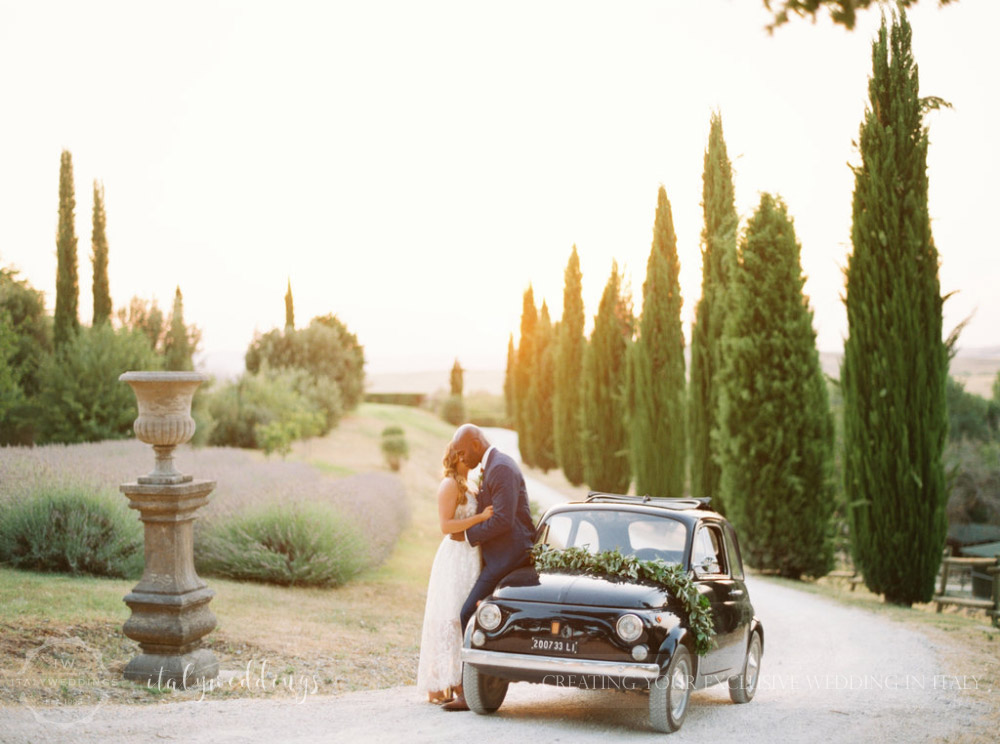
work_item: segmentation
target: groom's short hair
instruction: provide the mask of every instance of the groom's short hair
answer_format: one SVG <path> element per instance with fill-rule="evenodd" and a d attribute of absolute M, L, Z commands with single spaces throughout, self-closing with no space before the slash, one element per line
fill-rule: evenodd
<path fill-rule="evenodd" d="M 460 426 L 455 433 L 452 441 L 457 442 L 465 441 L 471 438 L 478 442 L 488 445 L 489 443 L 485 435 L 479 427 L 471 423 L 467 423 Z"/>

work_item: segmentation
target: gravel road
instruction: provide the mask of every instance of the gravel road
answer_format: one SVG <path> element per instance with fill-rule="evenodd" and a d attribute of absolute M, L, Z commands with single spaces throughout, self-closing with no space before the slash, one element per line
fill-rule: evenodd
<path fill-rule="evenodd" d="M 760 690 L 750 705 L 732 705 L 723 686 L 696 692 L 684 726 L 670 741 L 811 742 L 911 742 L 959 740 L 965 724 L 985 714 L 988 706 L 972 699 L 968 689 L 980 683 L 976 679 L 950 677 L 942 652 L 917 631 L 882 616 L 761 579 L 749 579 L 749 591 L 766 633 Z M 281 741 L 374 743 L 465 742 L 507 744 L 512 741 L 576 743 L 645 740 L 658 736 L 647 726 L 647 697 L 641 693 L 568 690 L 520 683 L 512 685 L 506 702 L 494 716 L 478 716 L 472 712 L 448 713 L 423 701 L 412 686 L 330 697 L 310 696 L 300 704 L 290 700 L 241 699 L 138 706 L 120 705 L 41 711 L 52 722 L 64 713 L 74 722 L 61 726 L 37 718 L 31 710 L 19 706 L 0 708 L 0 742 L 114 742 L 157 741 L 252 742 Z"/>

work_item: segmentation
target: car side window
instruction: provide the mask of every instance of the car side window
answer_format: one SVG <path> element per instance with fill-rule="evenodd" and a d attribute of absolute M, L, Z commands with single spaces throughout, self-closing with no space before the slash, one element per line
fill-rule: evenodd
<path fill-rule="evenodd" d="M 573 542 L 572 547 L 578 547 L 587 549 L 591 554 L 601 551 L 598 531 L 593 523 L 584 519 L 579 522 Z"/>
<path fill-rule="evenodd" d="M 702 525 L 696 534 L 692 550 L 692 567 L 701 575 L 714 575 L 726 573 L 725 554 L 722 541 L 722 537 L 718 528 L 713 525 Z"/>
<path fill-rule="evenodd" d="M 543 541 L 548 545 L 554 549 L 561 550 L 565 548 L 567 543 L 572 525 L 572 521 L 569 516 L 557 515 L 550 518 L 547 522 L 547 529 Z"/>
<path fill-rule="evenodd" d="M 745 577 L 740 551 L 732 527 L 727 527 L 724 532 L 727 551 L 731 568 L 731 575 L 735 578 L 744 579 Z"/>

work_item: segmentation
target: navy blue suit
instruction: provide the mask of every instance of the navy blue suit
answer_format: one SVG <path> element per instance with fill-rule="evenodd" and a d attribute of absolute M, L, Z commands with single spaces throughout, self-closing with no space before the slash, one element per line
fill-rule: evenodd
<path fill-rule="evenodd" d="M 461 611 L 461 620 L 463 631 L 475 611 L 478 602 L 491 594 L 499 581 L 510 571 L 527 563 L 534 540 L 535 529 L 531 518 L 524 479 L 517 464 L 510 456 L 494 449 L 484 466 L 482 482 L 477 500 L 477 511 L 481 512 L 489 505 L 493 506 L 493 515 L 487 520 L 467 529 L 465 535 L 470 545 L 480 545 L 483 563 L 482 571 Z"/>

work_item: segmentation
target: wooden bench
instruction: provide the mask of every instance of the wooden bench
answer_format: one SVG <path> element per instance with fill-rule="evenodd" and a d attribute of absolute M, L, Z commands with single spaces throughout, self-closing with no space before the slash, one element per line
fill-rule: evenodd
<path fill-rule="evenodd" d="M 1000 627 L 1000 559 L 993 558 L 952 557 L 945 556 L 942 561 L 939 591 L 932 599 L 937 605 L 937 612 L 940 613 L 945 604 L 976 608 L 985 610 L 990 617 L 994 626 Z M 971 597 L 960 597 L 947 594 L 947 586 L 951 567 L 964 568 L 983 567 L 992 577 L 992 595 L 990 599 L 986 599 Z"/>
<path fill-rule="evenodd" d="M 852 570 L 838 570 L 830 571 L 827 575 L 828 577 L 842 579 L 846 580 L 850 586 L 850 590 L 854 591 L 856 585 L 863 582 L 863 578 L 856 569 Z"/>

